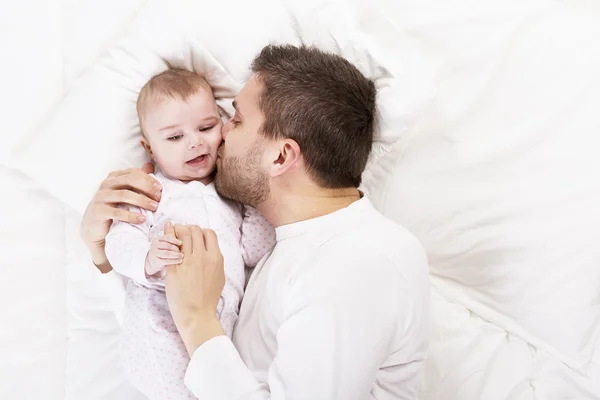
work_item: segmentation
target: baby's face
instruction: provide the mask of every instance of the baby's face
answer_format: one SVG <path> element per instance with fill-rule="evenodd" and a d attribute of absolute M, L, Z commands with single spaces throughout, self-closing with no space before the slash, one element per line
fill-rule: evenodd
<path fill-rule="evenodd" d="M 167 176 L 184 181 L 201 180 L 206 184 L 211 181 L 217 157 L 217 150 L 222 140 L 221 132 L 222 124 L 217 105 L 211 93 L 203 89 L 184 101 L 177 99 L 166 99 L 147 108 L 143 121 L 144 130 L 146 138 L 142 139 L 142 143 L 154 161 Z"/>

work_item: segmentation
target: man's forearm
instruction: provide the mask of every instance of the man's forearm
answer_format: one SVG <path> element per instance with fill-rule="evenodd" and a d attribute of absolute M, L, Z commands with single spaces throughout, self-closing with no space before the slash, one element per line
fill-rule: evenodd
<path fill-rule="evenodd" d="M 109 272 L 113 269 L 108 260 L 105 253 L 104 246 L 100 247 L 88 247 L 94 264 L 101 273 L 105 274 Z"/>

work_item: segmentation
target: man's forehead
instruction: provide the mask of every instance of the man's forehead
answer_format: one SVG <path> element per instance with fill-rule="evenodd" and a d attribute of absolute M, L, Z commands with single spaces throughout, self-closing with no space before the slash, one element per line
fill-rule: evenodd
<path fill-rule="evenodd" d="M 256 78 L 256 74 L 253 74 L 235 98 L 235 105 L 238 110 L 244 115 L 244 110 L 248 110 L 250 112 L 258 109 L 258 103 L 262 89 L 262 83 Z"/>

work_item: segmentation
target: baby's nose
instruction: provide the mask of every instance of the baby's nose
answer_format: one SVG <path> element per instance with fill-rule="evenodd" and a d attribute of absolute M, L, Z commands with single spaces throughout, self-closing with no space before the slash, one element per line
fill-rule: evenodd
<path fill-rule="evenodd" d="M 190 149 L 193 149 L 204 146 L 204 141 L 200 138 L 192 138 L 190 141 L 189 145 Z"/>

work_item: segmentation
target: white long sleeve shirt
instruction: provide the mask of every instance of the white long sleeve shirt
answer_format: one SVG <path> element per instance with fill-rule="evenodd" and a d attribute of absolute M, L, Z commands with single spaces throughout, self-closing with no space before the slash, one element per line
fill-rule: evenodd
<path fill-rule="evenodd" d="M 202 344 L 194 353 L 186 373 L 186 384 L 198 398 L 216 400 L 356 400 L 375 399 L 382 400 L 415 399 L 420 381 L 420 374 L 426 353 L 430 315 L 430 307 L 427 260 L 422 247 L 410 233 L 381 215 L 365 197 L 348 207 L 325 216 L 276 228 L 277 245 L 258 265 L 249 280 L 232 342 L 227 336 L 216 337 Z"/>

